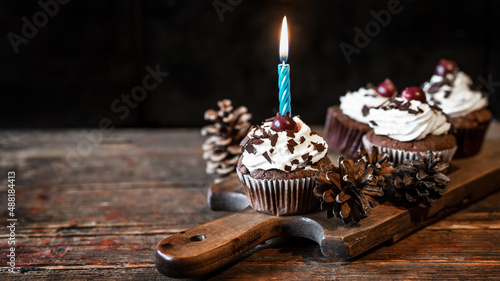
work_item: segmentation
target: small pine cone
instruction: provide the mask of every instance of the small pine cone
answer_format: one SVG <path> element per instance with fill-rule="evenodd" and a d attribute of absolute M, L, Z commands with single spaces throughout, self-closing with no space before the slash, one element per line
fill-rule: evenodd
<path fill-rule="evenodd" d="M 376 202 L 371 196 L 383 196 L 383 189 L 375 184 L 374 185 L 373 176 L 374 167 L 362 160 L 353 161 L 342 156 L 338 158 L 339 168 L 332 164 L 328 165 L 324 165 L 316 173 L 315 179 L 317 184 L 314 190 L 315 196 L 321 199 L 321 210 L 327 210 L 327 218 L 335 217 L 338 218 L 345 224 L 351 221 L 357 224 L 363 216 L 368 215 L 371 211 L 372 207 L 376 206 Z"/>
<path fill-rule="evenodd" d="M 373 182 L 387 192 L 391 188 L 390 180 L 392 176 L 396 171 L 391 162 L 389 162 L 389 154 L 386 153 L 378 154 L 378 149 L 372 146 L 372 150 L 370 155 L 363 147 L 360 148 L 359 153 L 359 157 L 369 164 L 373 166 L 374 170 L 373 174 L 374 178 Z"/>
<path fill-rule="evenodd" d="M 202 128 L 201 133 L 204 136 L 209 136 L 202 146 L 204 151 L 203 156 L 207 163 L 206 170 L 207 173 L 215 176 L 217 181 L 227 176 L 236 170 L 238 159 L 241 154 L 241 148 L 239 144 L 249 131 L 251 126 L 250 121 L 252 116 L 248 111 L 246 107 L 242 106 L 234 109 L 231 100 L 225 99 L 218 102 L 219 110 L 217 111 L 210 109 L 205 112 L 204 119 L 213 123 Z"/>
<path fill-rule="evenodd" d="M 441 198 L 443 193 L 446 191 L 446 187 L 451 179 L 442 173 L 448 169 L 449 164 L 441 161 L 430 150 L 424 153 L 420 153 L 420 158 L 417 160 L 406 160 L 397 166 L 397 172 L 393 180 L 393 185 L 395 189 L 395 196 L 401 199 L 406 203 L 412 205 L 417 205 L 421 207 L 431 206 L 435 202 Z"/>

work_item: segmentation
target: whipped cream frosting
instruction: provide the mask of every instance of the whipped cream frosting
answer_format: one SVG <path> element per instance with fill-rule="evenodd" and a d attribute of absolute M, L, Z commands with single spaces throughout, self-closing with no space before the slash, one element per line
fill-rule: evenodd
<path fill-rule="evenodd" d="M 441 135 L 446 134 L 450 130 L 451 124 L 447 122 L 447 119 L 443 112 L 432 107 L 428 104 L 415 100 L 409 101 L 397 96 L 394 100 L 387 102 L 376 108 L 370 109 L 369 115 L 370 121 L 369 125 L 374 129 L 375 134 L 379 135 L 383 135 L 396 140 L 404 142 L 424 139 L 428 135 Z"/>
<path fill-rule="evenodd" d="M 277 132 L 271 129 L 272 121 L 266 122 L 262 125 L 253 127 L 242 142 L 243 149 L 242 158 L 242 164 L 251 172 L 257 169 L 269 170 L 270 169 L 278 169 L 283 171 L 290 172 L 298 168 L 311 169 L 310 165 L 319 161 L 327 154 L 328 146 L 322 137 L 311 131 L 310 127 L 305 124 L 299 117 L 295 116 L 293 119 L 299 128 L 298 132 L 287 131 Z"/>
<path fill-rule="evenodd" d="M 451 117 L 462 117 L 474 111 L 487 107 L 488 101 L 486 95 L 479 91 L 475 91 L 471 89 L 472 81 L 468 75 L 461 71 L 455 74 L 449 73 L 445 76 L 433 75 L 429 81 L 423 84 L 422 88 L 426 93 L 427 100 L 432 105 L 437 105 L 442 109 L 444 113 Z"/>
<path fill-rule="evenodd" d="M 387 101 L 389 98 L 382 96 L 376 92 L 374 88 L 365 88 L 361 87 L 356 91 L 348 92 L 343 96 L 340 97 L 340 108 L 344 114 L 357 121 L 363 123 L 367 124 L 370 120 L 367 115 L 369 110 L 369 108 L 378 106 Z M 364 110 L 365 106 L 367 108 Z"/>

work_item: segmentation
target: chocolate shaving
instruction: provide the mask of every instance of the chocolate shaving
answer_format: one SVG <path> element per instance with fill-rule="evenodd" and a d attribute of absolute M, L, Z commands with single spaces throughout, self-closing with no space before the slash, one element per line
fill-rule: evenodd
<path fill-rule="evenodd" d="M 362 113 L 365 118 L 369 113 L 369 109 L 371 109 L 365 105 L 364 105 L 362 109 Z"/>
<path fill-rule="evenodd" d="M 255 154 L 255 152 L 256 154 L 255 149 L 251 143 L 250 143 L 246 145 L 245 148 L 246 151 L 251 154 Z"/>
<path fill-rule="evenodd" d="M 293 139 L 290 139 L 288 142 L 288 144 L 294 146 L 294 147 L 298 145 Z"/>
<path fill-rule="evenodd" d="M 378 126 L 378 125 L 375 121 L 371 120 L 369 121 L 372 125 L 377 126 Z"/>
<path fill-rule="evenodd" d="M 245 147 L 250 139 L 248 136 L 244 136 L 246 137 L 240 142 L 240 146 Z"/>
<path fill-rule="evenodd" d="M 291 161 L 291 164 L 294 165 L 298 165 L 300 163 L 299 160 L 295 159 Z"/>
<path fill-rule="evenodd" d="M 284 166 L 285 171 L 290 172 L 292 167 L 287 165 Z"/>
<path fill-rule="evenodd" d="M 305 161 L 308 159 L 309 155 L 309 153 L 307 153 L 301 156 L 301 158 Z"/>
<path fill-rule="evenodd" d="M 271 148 L 269 151 L 269 153 L 273 154 L 272 153 L 274 152 L 274 148 Z"/>
<path fill-rule="evenodd" d="M 295 137 L 295 133 L 294 132 L 290 130 L 286 130 L 286 133 L 288 137 L 293 138 Z"/>
<path fill-rule="evenodd" d="M 272 121 L 276 118 L 274 117 L 269 117 L 271 118 L 266 118 L 265 121 L 266 122 Z"/>
<path fill-rule="evenodd" d="M 276 145 L 278 138 L 278 134 L 273 134 L 273 136 L 272 134 L 270 138 L 269 138 L 271 142 L 271 146 L 274 147 Z"/>
<path fill-rule="evenodd" d="M 301 136 L 300 141 L 301 144 L 305 142 L 306 140 L 304 136 Z"/>
<path fill-rule="evenodd" d="M 320 152 L 324 151 L 325 150 L 325 146 L 324 145 L 319 143 L 311 142 L 314 146 L 317 151 Z"/>
<path fill-rule="evenodd" d="M 267 151 L 262 154 L 265 159 L 271 164 L 272 164 L 272 161 L 270 157 L 267 152 Z"/>
<path fill-rule="evenodd" d="M 291 151 L 289 152 L 293 154 L 294 152 L 294 147 L 292 145 L 288 144 L 287 145 L 289 151 Z"/>
<path fill-rule="evenodd" d="M 252 144 L 256 144 L 256 145 L 260 144 L 264 142 L 262 139 L 258 138 L 253 138 L 255 139 L 251 139 L 250 141 Z"/>
<path fill-rule="evenodd" d="M 310 136 L 317 135 L 317 133 L 313 131 L 311 131 Z"/>
<path fill-rule="evenodd" d="M 432 94 L 439 92 L 439 90 L 440 86 L 436 84 L 432 84 L 427 91 L 427 93 Z"/>
<path fill-rule="evenodd" d="M 445 93 L 444 97 L 447 98 L 449 98 L 452 92 L 453 91 L 448 90 L 443 92 L 445 92 Z"/>

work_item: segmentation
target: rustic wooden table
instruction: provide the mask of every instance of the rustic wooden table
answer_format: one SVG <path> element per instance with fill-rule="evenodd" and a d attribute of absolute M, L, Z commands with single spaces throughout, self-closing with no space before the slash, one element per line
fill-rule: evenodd
<path fill-rule="evenodd" d="M 167 236 L 229 214 L 210 210 L 207 204 L 207 187 L 213 180 L 205 174 L 201 148 L 203 139 L 196 129 L 133 130 L 129 129 L 104 133 L 102 140 L 96 130 L 0 131 L 0 201 L 2 226 L 0 248 L 1 279 L 29 280 L 38 279 L 53 280 L 57 279 L 74 280 L 98 279 L 137 280 L 168 279 L 156 271 L 153 255 L 157 243 Z M 207 277 L 215 280 L 234 279 L 374 279 L 494 279 L 500 275 L 500 192 L 496 192 L 460 211 L 411 235 L 395 244 L 385 243 L 349 262 L 336 262 L 324 257 L 316 243 L 305 239 L 293 238 L 275 238 L 261 245 L 221 270 Z M 9 238 L 12 234 L 5 226 L 10 224 L 9 218 L 15 218 L 15 267 L 19 274 L 8 273 L 10 252 Z M 8 217 L 8 171 L 15 171 L 15 208 L 12 216 Z M 493 124 L 488 132 L 487 145 L 500 145 L 500 124 Z"/>

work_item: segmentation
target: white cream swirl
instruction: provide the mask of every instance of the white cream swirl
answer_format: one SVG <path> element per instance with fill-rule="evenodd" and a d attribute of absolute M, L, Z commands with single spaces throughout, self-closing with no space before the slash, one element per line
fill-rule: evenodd
<path fill-rule="evenodd" d="M 328 146 L 322 137 L 311 131 L 310 127 L 305 124 L 298 116 L 292 118 L 297 124 L 299 131 L 294 133 L 292 137 L 288 131 L 277 132 L 271 129 L 272 122 L 266 122 L 261 126 L 252 128 L 247 136 L 250 140 L 260 137 L 261 143 L 257 144 L 247 144 L 253 146 L 253 153 L 249 152 L 248 149 L 244 149 L 242 156 L 242 164 L 251 172 L 256 169 L 264 169 L 262 170 L 277 169 L 289 172 L 299 168 L 312 169 L 309 164 L 319 162 L 327 154 Z M 272 135 L 278 135 L 273 147 L 271 138 Z M 263 155 L 267 154 L 269 160 Z M 262 137 L 263 135 L 269 137 Z"/>
<path fill-rule="evenodd" d="M 371 121 L 369 124 L 374 130 L 375 134 L 379 135 L 383 135 L 396 140 L 404 142 L 424 139 L 428 134 L 437 135 L 441 135 L 445 134 L 450 130 L 451 124 L 447 122 L 446 116 L 440 111 L 433 108 L 428 104 L 415 100 L 408 101 L 399 97 L 388 103 L 383 105 L 378 108 L 374 108 L 370 109 L 369 116 Z"/>
<path fill-rule="evenodd" d="M 459 71 L 454 78 L 452 73 L 448 73 L 446 77 L 435 75 L 432 76 L 429 82 L 425 82 L 422 88 L 426 93 L 427 100 L 430 104 L 439 106 L 448 117 L 462 117 L 474 111 L 486 108 L 488 104 L 488 98 L 479 91 L 471 90 L 472 82 L 471 78 L 466 73 Z M 430 94 L 429 90 L 433 84 L 443 84 L 437 89 L 432 89 Z M 452 82 L 450 86 L 449 83 L 444 83 L 444 78 Z"/>
<path fill-rule="evenodd" d="M 382 96 L 376 92 L 374 88 L 365 88 L 361 87 L 356 91 L 348 92 L 343 96 L 340 97 L 340 108 L 344 114 L 357 121 L 363 123 L 368 124 L 369 120 L 368 116 L 363 113 L 363 109 L 366 105 L 367 108 L 376 107 L 380 105 L 389 99 L 389 98 Z"/>

